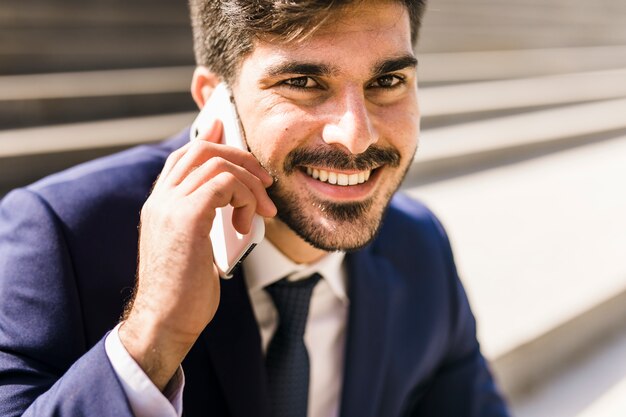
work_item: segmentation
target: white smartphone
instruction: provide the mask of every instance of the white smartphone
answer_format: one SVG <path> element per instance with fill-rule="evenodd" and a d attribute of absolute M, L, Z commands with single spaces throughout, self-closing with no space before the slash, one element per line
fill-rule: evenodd
<path fill-rule="evenodd" d="M 250 232 L 244 235 L 236 231 L 232 223 L 233 207 L 229 205 L 218 209 L 210 233 L 213 249 L 214 261 L 222 278 L 231 278 L 234 270 L 264 237 L 265 230 L 263 218 L 257 214 L 254 215 Z M 222 143 L 247 151 L 248 149 L 244 141 L 243 131 L 230 90 L 225 83 L 220 83 L 216 87 L 208 100 L 191 126 L 190 135 L 190 140 L 194 140 L 203 135 L 212 120 L 217 119 L 221 120 L 223 126 Z"/>

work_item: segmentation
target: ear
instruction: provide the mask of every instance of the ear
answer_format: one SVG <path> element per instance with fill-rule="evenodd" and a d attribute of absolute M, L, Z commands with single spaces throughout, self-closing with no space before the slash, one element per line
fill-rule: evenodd
<path fill-rule="evenodd" d="M 215 87 L 219 84 L 220 80 L 219 76 L 204 66 L 198 66 L 194 71 L 191 86 L 191 93 L 194 100 L 201 110 L 204 106 L 204 105 L 212 93 Z"/>

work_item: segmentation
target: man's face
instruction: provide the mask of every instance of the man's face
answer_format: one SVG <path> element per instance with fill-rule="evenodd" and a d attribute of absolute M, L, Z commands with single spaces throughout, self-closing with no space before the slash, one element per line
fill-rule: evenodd
<path fill-rule="evenodd" d="M 345 10 L 338 19 L 316 31 L 314 35 L 299 42 L 258 41 L 252 53 L 244 59 L 233 91 L 248 143 L 252 152 L 276 180 L 268 191 L 278 210 L 279 218 L 308 243 L 322 250 L 346 250 L 361 247 L 373 239 L 389 200 L 400 184 L 411 162 L 416 149 L 419 130 L 419 109 L 417 97 L 416 61 L 413 56 L 408 15 L 404 6 L 395 2 L 369 1 Z"/>

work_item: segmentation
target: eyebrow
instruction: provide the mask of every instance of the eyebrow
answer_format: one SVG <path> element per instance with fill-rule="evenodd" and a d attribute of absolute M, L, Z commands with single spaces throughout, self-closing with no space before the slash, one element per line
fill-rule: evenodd
<path fill-rule="evenodd" d="M 397 58 L 387 59 L 380 62 L 374 66 L 373 73 L 375 76 L 401 70 L 407 68 L 413 68 L 417 67 L 418 61 L 413 55 L 408 54 Z"/>
<path fill-rule="evenodd" d="M 337 72 L 337 69 L 329 65 L 317 63 L 297 62 L 284 62 L 267 68 L 266 73 L 268 76 L 273 77 L 288 74 L 298 74 L 316 76 L 328 76 Z"/>

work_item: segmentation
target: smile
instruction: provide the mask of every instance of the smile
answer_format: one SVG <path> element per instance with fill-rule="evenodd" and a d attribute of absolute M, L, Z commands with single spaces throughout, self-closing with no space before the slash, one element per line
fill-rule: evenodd
<path fill-rule="evenodd" d="M 306 169 L 307 175 L 322 182 L 327 182 L 332 185 L 349 186 L 361 184 L 365 183 L 370 177 L 372 170 L 362 171 L 350 174 L 314 168 L 308 167 Z"/>

